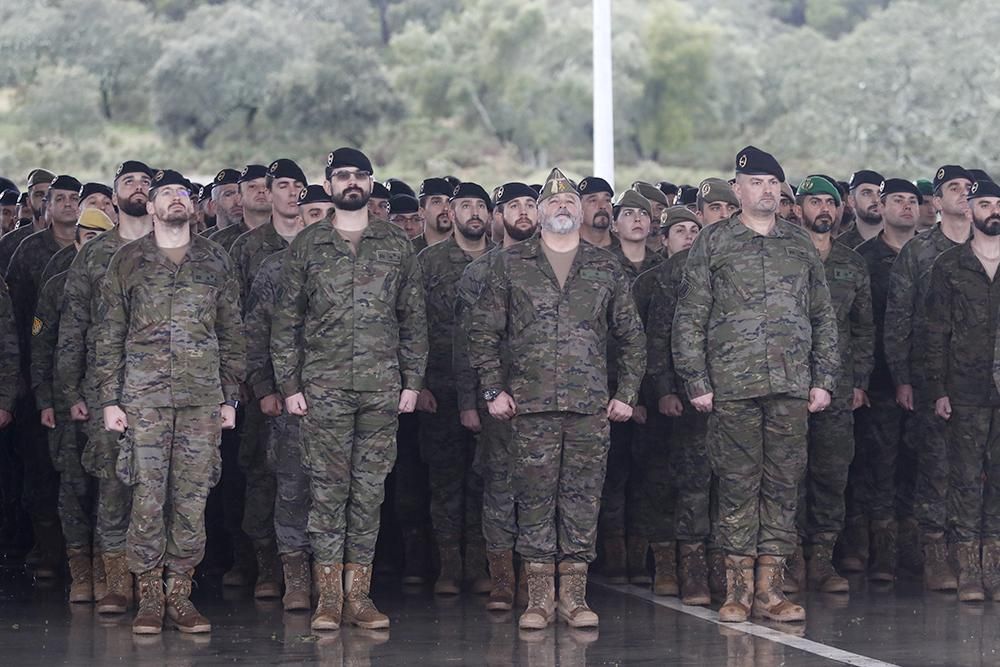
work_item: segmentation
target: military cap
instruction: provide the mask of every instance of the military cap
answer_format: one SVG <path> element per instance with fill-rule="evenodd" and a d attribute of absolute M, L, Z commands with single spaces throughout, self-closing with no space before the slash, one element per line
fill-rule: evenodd
<path fill-rule="evenodd" d="M 180 185 L 186 188 L 190 188 L 190 183 L 183 175 L 176 171 L 170 169 L 155 171 L 150 188 L 151 192 L 160 187 L 171 185 Z"/>
<path fill-rule="evenodd" d="M 57 177 L 54 173 L 42 168 L 37 168 L 30 171 L 27 176 L 27 187 L 29 188 L 35 185 L 46 183 L 50 183 Z"/>
<path fill-rule="evenodd" d="M 802 181 L 799 185 L 796 192 L 796 196 L 825 194 L 831 196 L 838 207 L 841 203 L 841 195 L 834 183 L 824 176 L 818 175 L 811 175 Z"/>
<path fill-rule="evenodd" d="M 302 206 L 315 203 L 333 203 L 330 196 L 321 185 L 313 184 L 315 185 L 309 185 L 301 190 L 298 197 L 298 205 Z"/>
<path fill-rule="evenodd" d="M 679 187 L 675 184 L 665 180 L 664 180 L 657 183 L 657 187 L 667 196 L 676 196 L 679 191 Z"/>
<path fill-rule="evenodd" d="M 446 178 L 425 178 L 421 183 L 419 189 L 419 200 L 431 196 L 442 196 L 450 198 L 458 184 L 451 184 Z"/>
<path fill-rule="evenodd" d="M 527 197 L 535 200 L 537 195 L 532 187 L 520 182 L 510 182 L 498 187 L 496 191 L 495 203 L 498 205 L 503 204 L 522 197 Z"/>
<path fill-rule="evenodd" d="M 215 184 L 210 182 L 200 188 L 198 195 L 198 201 L 203 202 L 211 198 L 211 194 Z"/>
<path fill-rule="evenodd" d="M 370 174 L 374 174 L 372 165 L 368 157 L 362 152 L 354 148 L 348 147 L 342 147 L 330 152 L 327 158 L 327 165 L 325 171 L 326 177 L 329 178 L 331 173 L 336 169 L 347 167 L 353 167 L 361 171 L 365 171 Z"/>
<path fill-rule="evenodd" d="M 416 197 L 416 193 L 411 186 L 401 179 L 394 178 L 390 178 L 385 181 L 386 187 L 392 196 L 403 194 Z"/>
<path fill-rule="evenodd" d="M 0 195 L 0 206 L 12 206 L 17 205 L 20 194 L 16 190 L 10 189 L 5 189 Z"/>
<path fill-rule="evenodd" d="M 231 184 L 238 184 L 240 177 L 240 172 L 234 169 L 226 168 L 219 171 L 213 181 L 214 186 L 217 186 Z"/>
<path fill-rule="evenodd" d="M 528 187 L 531 187 L 536 193 L 536 195 L 540 195 L 544 186 L 542 185 L 544 184 L 539 184 L 535 183 L 537 184 L 532 184 Z"/>
<path fill-rule="evenodd" d="M 795 195 L 791 185 L 787 182 L 782 182 L 780 190 L 780 196 L 788 199 L 794 201 Z"/>
<path fill-rule="evenodd" d="M 624 208 L 634 208 L 644 210 L 648 215 L 652 215 L 651 205 L 649 200 L 634 189 L 629 189 L 620 193 L 614 204 L 615 217 L 617 218 L 618 211 Z"/>
<path fill-rule="evenodd" d="M 587 195 L 601 192 L 605 192 L 614 197 L 615 193 L 613 188 L 604 178 L 593 176 L 583 178 L 578 185 L 578 191 L 581 197 Z"/>
<path fill-rule="evenodd" d="M 735 170 L 737 174 L 760 175 L 771 175 L 783 183 L 786 177 L 783 170 L 778 162 L 772 155 L 749 144 L 737 154 L 735 162 Z"/>
<path fill-rule="evenodd" d="M 850 187 L 849 182 L 841 180 L 835 180 L 831 178 L 824 175 L 825 179 L 826 178 L 835 184 L 841 192 L 842 198 L 846 198 L 846 197 L 850 191 Z"/>
<path fill-rule="evenodd" d="M 968 173 L 973 177 L 975 181 L 993 181 L 994 179 L 985 171 L 981 169 L 967 169 Z"/>
<path fill-rule="evenodd" d="M 641 181 L 637 181 L 632 184 L 631 188 L 640 194 L 650 202 L 655 202 L 665 206 L 669 206 L 669 202 L 665 194 L 657 187 L 649 183 Z"/>
<path fill-rule="evenodd" d="M 49 183 L 49 190 L 68 190 L 79 193 L 82 185 L 78 179 L 68 175 L 59 175 Z"/>
<path fill-rule="evenodd" d="M 238 181 L 240 184 L 254 180 L 264 178 L 268 175 L 268 169 L 266 166 L 257 164 L 247 164 L 240 173 Z"/>
<path fill-rule="evenodd" d="M 914 181 L 914 183 L 923 196 L 932 196 L 934 188 L 933 189 L 933 184 L 930 180 L 921 178 Z"/>
<path fill-rule="evenodd" d="M 572 192 L 575 195 L 579 196 L 576 188 L 570 179 L 565 176 L 561 170 L 557 168 L 553 168 L 545 182 L 538 196 L 539 203 L 552 196 L 559 194 Z"/>
<path fill-rule="evenodd" d="M 696 203 L 700 208 L 705 204 L 720 202 L 728 203 L 739 208 L 740 203 L 733 190 L 727 181 L 716 178 L 707 178 L 700 183 L 696 191 Z"/>
<path fill-rule="evenodd" d="M 971 182 L 975 182 L 974 177 L 962 167 L 958 165 L 944 165 L 938 169 L 933 179 L 932 183 L 934 191 L 938 192 L 943 184 L 949 181 L 957 179 L 965 179 Z"/>
<path fill-rule="evenodd" d="M 661 214 L 660 227 L 661 232 L 665 234 L 674 225 L 681 222 L 694 222 L 699 228 L 703 227 L 701 221 L 697 218 L 696 214 L 684 205 L 676 205 L 668 208 Z"/>
<path fill-rule="evenodd" d="M 29 201 L 29 196 L 27 192 L 21 192 L 17 197 L 17 205 L 27 204 Z"/>
<path fill-rule="evenodd" d="M 461 180 L 457 177 L 453 175 L 447 175 L 443 177 L 452 187 L 452 190 L 460 184 Z"/>
<path fill-rule="evenodd" d="M 879 187 L 885 179 L 882 175 L 877 172 L 870 170 L 859 170 L 853 174 L 849 182 L 849 190 L 853 190 L 862 185 L 867 184 L 873 185 Z"/>
<path fill-rule="evenodd" d="M 466 198 L 476 198 L 485 202 L 489 210 L 492 212 L 493 202 L 489 194 L 481 185 L 471 182 L 461 182 L 454 190 L 449 201 Z"/>
<path fill-rule="evenodd" d="M 969 200 L 974 199 L 988 197 L 996 197 L 1000 198 L 1000 185 L 990 180 L 977 181 L 973 184 L 967 197 Z"/>
<path fill-rule="evenodd" d="M 891 194 L 902 193 L 916 195 L 919 204 L 923 204 L 923 198 L 919 190 L 915 184 L 908 180 L 900 178 L 890 178 L 883 181 L 880 185 L 879 191 L 882 198 L 884 198 Z"/>
<path fill-rule="evenodd" d="M 274 179 L 283 178 L 290 178 L 307 186 L 308 182 L 304 173 L 297 163 L 290 159 L 286 158 L 280 158 L 271 162 L 267 169 L 267 175 Z"/>
<path fill-rule="evenodd" d="M 388 189 L 384 184 L 378 181 L 374 181 L 370 198 L 377 199 L 388 199 L 392 196 Z"/>
<path fill-rule="evenodd" d="M 113 228 L 114 224 L 103 211 L 91 208 L 86 208 L 80 215 L 76 224 L 78 228 L 96 231 L 107 231 Z"/>
<path fill-rule="evenodd" d="M 696 205 L 699 189 L 690 185 L 680 185 L 679 195 L 677 203 L 685 206 Z"/>
<path fill-rule="evenodd" d="M 5 177 L 0 176 L 0 192 L 8 190 L 12 190 L 19 194 L 20 191 L 16 184 L 10 179 Z"/>
<path fill-rule="evenodd" d="M 417 213 L 419 209 L 419 202 L 414 196 L 406 194 L 395 194 L 389 200 L 389 214 L 408 214 Z"/>
<path fill-rule="evenodd" d="M 111 198 L 113 193 L 110 187 L 102 183 L 89 182 L 80 187 L 79 196 L 81 200 L 85 199 L 92 194 L 99 193 Z"/>
<path fill-rule="evenodd" d="M 153 170 L 143 162 L 134 160 L 126 160 L 119 164 L 115 171 L 114 180 L 116 181 L 121 175 L 129 173 L 142 173 L 151 178 L 153 174 Z"/>

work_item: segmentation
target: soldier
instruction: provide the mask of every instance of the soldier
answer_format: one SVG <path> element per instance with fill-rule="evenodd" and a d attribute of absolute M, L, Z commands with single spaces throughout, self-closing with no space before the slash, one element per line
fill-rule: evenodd
<path fill-rule="evenodd" d="M 831 235 L 841 195 L 833 183 L 821 176 L 814 175 L 803 180 L 797 190 L 796 215 L 809 235 L 822 260 L 834 310 L 837 317 L 840 366 L 829 409 L 809 415 L 808 459 L 805 479 L 800 487 L 799 504 L 799 530 L 808 553 L 808 570 L 804 573 L 799 567 L 791 566 L 788 572 L 794 576 L 797 590 L 805 590 L 805 573 L 813 589 L 828 593 L 849 592 L 849 582 L 838 574 L 832 563 L 832 553 L 837 538 L 844 526 L 844 496 L 850 464 L 854 456 L 853 411 L 869 403 L 866 391 L 873 364 L 874 334 L 870 284 L 867 268 L 862 258 L 843 244 L 834 243 Z M 796 564 L 802 563 L 802 548 L 796 552 Z"/>
<path fill-rule="evenodd" d="M 932 180 L 924 179 L 917 179 L 915 183 L 924 200 L 920 207 L 920 213 L 917 225 L 917 233 L 920 233 L 931 230 L 938 222 L 937 213 L 933 199 L 934 192 Z"/>
<path fill-rule="evenodd" d="M 419 265 L 404 234 L 384 220 L 372 219 L 366 206 L 372 187 L 372 165 L 363 152 L 344 147 L 328 154 L 325 187 L 335 206 L 332 224 L 318 223 L 296 236 L 285 259 L 272 330 L 271 353 L 276 379 L 288 412 L 301 417 L 302 460 L 310 478 L 309 535 L 315 561 L 313 575 L 320 595 L 311 625 L 316 630 L 337 630 L 342 619 L 366 629 L 386 629 L 390 621 L 372 603 L 369 593 L 384 482 L 394 463 L 396 415 L 413 410 L 422 385 L 427 353 L 427 326 Z"/>
<path fill-rule="evenodd" d="M 0 193 L 0 233 L 5 235 L 12 231 L 16 222 L 16 215 L 17 203 L 20 193 L 16 190 L 11 190 L 7 189 Z"/>
<path fill-rule="evenodd" d="M 490 249 L 484 234 L 491 214 L 492 202 L 487 192 L 478 184 L 465 182 L 455 188 L 447 210 L 455 234 L 421 251 L 418 257 L 423 275 L 429 333 L 429 346 L 427 368 L 417 405 L 420 416 L 420 446 L 422 458 L 429 467 L 430 506 L 431 520 L 439 557 L 440 571 L 434 586 L 435 594 L 457 595 L 461 590 L 461 581 L 466 581 L 474 593 L 489 593 L 491 581 L 486 578 L 486 552 L 481 522 L 483 485 L 482 478 L 472 465 L 477 453 L 471 431 L 464 429 L 459 416 L 459 405 L 452 362 L 457 286 L 465 267 Z"/>
<path fill-rule="evenodd" d="M 371 215 L 377 219 L 388 220 L 389 216 L 389 202 L 391 195 L 388 189 L 380 182 L 374 181 L 372 189 L 372 193 L 368 203 L 368 208 Z"/>
<path fill-rule="evenodd" d="M 987 180 L 973 183 L 968 196 L 974 226 L 971 241 L 942 252 L 934 261 L 926 297 L 926 328 L 925 365 L 928 397 L 935 401 L 935 416 L 945 421 L 948 464 L 947 508 L 948 537 L 957 563 L 958 597 L 960 601 L 982 601 L 987 593 L 994 600 L 1000 600 L 1000 514 L 996 507 L 1000 492 L 1000 398 L 994 378 L 996 363 L 995 347 L 1000 305 L 1000 283 L 995 280 L 1000 258 L 1000 186 Z"/>
<path fill-rule="evenodd" d="M 645 338 L 622 268 L 612 256 L 588 243 L 580 243 L 581 201 L 575 186 L 557 169 L 553 169 L 539 197 L 541 235 L 501 251 L 492 263 L 473 314 L 469 338 L 471 364 L 479 373 L 483 397 L 495 419 L 512 419 L 512 477 L 519 511 L 517 549 L 526 563 L 529 604 L 518 623 L 522 629 L 544 629 L 554 616 L 554 560 L 559 559 L 559 614 L 571 627 L 594 627 L 599 618 L 587 605 L 585 594 L 588 563 L 593 561 L 600 496 L 609 444 L 608 420 L 620 422 L 631 418 L 645 363 Z M 608 395 L 607 343 L 609 335 L 619 339 L 618 394 Z M 501 362 L 504 337 L 509 345 L 511 368 L 505 379 Z"/>
<path fill-rule="evenodd" d="M 106 585 L 103 564 L 98 553 L 92 553 L 93 523 L 95 494 L 94 481 L 81 467 L 79 446 L 84 443 L 70 417 L 70 407 L 65 395 L 54 387 L 54 364 L 65 282 L 68 272 L 64 270 L 45 282 L 40 292 L 32 326 L 31 367 L 32 386 L 42 426 L 48 429 L 48 444 L 53 467 L 59 475 L 58 512 L 72 580 L 69 596 L 69 602 L 91 602 L 104 596 Z M 113 222 L 98 209 L 84 209 L 77 223 L 76 239 L 72 247 L 76 251 L 100 233 L 113 228 Z"/>
<path fill-rule="evenodd" d="M 610 249 L 618 245 L 618 240 L 611 232 L 613 209 L 612 202 L 615 194 L 613 189 L 607 181 L 598 177 L 590 176 L 581 180 L 578 188 L 581 197 L 583 210 L 583 221 L 580 231 L 581 238 L 591 244 L 603 248 Z"/>
<path fill-rule="evenodd" d="M 682 206 L 668 208 L 664 213 L 666 219 L 659 225 L 663 244 L 664 256 L 668 259 L 674 255 L 690 248 L 702 227 L 701 220 L 686 207 Z"/>
<path fill-rule="evenodd" d="M 657 222 L 661 220 L 663 213 L 670 205 L 670 201 L 666 195 L 657 187 L 642 181 L 637 181 L 632 184 L 631 188 L 647 199 L 650 203 L 651 211 L 651 220 Z M 660 244 L 655 235 L 647 238 L 647 245 L 652 252 L 660 252 Z"/>
<path fill-rule="evenodd" d="M 210 239 L 222 245 L 225 250 L 229 251 L 233 243 L 242 235 L 267 223 L 271 216 L 271 203 L 266 182 L 267 172 L 267 166 L 251 164 L 244 167 L 237 180 L 238 198 L 242 213 L 242 219 L 236 224 L 232 224 L 209 235 Z"/>
<path fill-rule="evenodd" d="M 217 217 L 215 211 L 215 204 L 212 198 L 212 192 L 214 188 L 214 182 L 210 182 L 202 186 L 199 192 L 197 204 L 203 219 L 203 228 L 197 233 L 204 235 L 214 230 L 217 225 Z"/>
<path fill-rule="evenodd" d="M 240 177 L 240 172 L 234 169 L 226 168 L 219 171 L 212 183 L 211 196 L 212 204 L 211 208 L 216 218 L 216 224 L 213 228 L 206 230 L 206 234 L 210 237 L 226 228 L 240 225 L 243 217 L 243 211 L 238 182 Z"/>
<path fill-rule="evenodd" d="M 679 189 L 677 185 L 668 181 L 664 180 L 658 182 L 657 186 L 667 198 L 668 204 L 671 207 L 675 205 Z"/>
<path fill-rule="evenodd" d="M 423 181 L 420 186 L 419 203 L 419 212 L 423 220 L 424 227 L 423 238 L 424 247 L 437 243 L 449 237 L 452 233 L 453 223 L 449 210 L 449 202 L 454 190 L 453 186 L 444 178 L 430 178 Z M 416 242 L 415 249 L 421 244 Z"/>
<path fill-rule="evenodd" d="M 912 495 L 914 507 L 902 507 L 905 523 L 899 528 L 902 535 L 907 524 L 914 543 L 908 551 L 916 551 L 917 530 L 912 518 L 919 522 L 919 538 L 924 548 L 924 581 L 930 590 L 953 590 L 956 585 L 955 575 L 948 561 L 945 543 L 948 477 L 948 459 L 943 420 L 935 416 L 934 397 L 927 394 L 922 366 L 924 308 L 931 267 L 940 253 L 966 241 L 972 232 L 967 196 L 973 182 L 971 175 L 960 166 L 946 164 L 937 171 L 933 183 L 935 193 L 934 202 L 941 215 L 941 224 L 928 232 L 917 236 L 903 248 L 893 266 L 885 318 L 885 355 L 896 387 L 896 401 L 903 409 L 915 413 L 906 436 L 917 456 L 917 474 Z"/>
<path fill-rule="evenodd" d="M 48 226 L 48 222 L 44 215 L 44 197 L 50 183 L 55 179 L 55 175 L 45 169 L 35 169 L 28 173 L 27 190 L 24 203 L 20 207 L 18 215 L 20 221 L 16 229 L 12 232 L 4 235 L 0 242 L 0 272 L 6 274 L 11 258 L 21 242 L 30 235 L 43 230 Z"/>
<path fill-rule="evenodd" d="M 136 634 L 158 634 L 162 628 L 164 610 L 172 624 L 184 633 L 210 632 L 211 624 L 189 601 L 193 574 L 205 551 L 204 509 L 208 494 L 221 475 L 221 429 L 233 429 L 245 364 L 245 346 L 240 315 L 238 281 L 230 259 L 219 245 L 191 233 L 190 222 L 194 206 L 187 182 L 177 171 L 159 170 L 153 175 L 147 209 L 153 220 L 153 233 L 119 250 L 110 263 L 101 289 L 102 317 L 95 361 L 105 429 L 124 434 L 117 462 L 118 477 L 133 488 L 132 510 L 127 535 L 128 568 L 138 576 L 140 600 L 132 628 Z"/>
<path fill-rule="evenodd" d="M 18 196 L 17 205 L 15 229 L 23 229 L 33 224 L 33 220 L 29 192 L 23 192 Z"/>
<path fill-rule="evenodd" d="M 117 223 L 118 213 L 113 202 L 113 192 L 111 188 L 102 183 L 87 182 L 80 189 L 79 213 L 88 208 L 94 208 L 103 212 L 113 224 Z"/>
<path fill-rule="evenodd" d="M 837 240 L 853 249 L 858 247 L 861 243 L 877 236 L 883 226 L 879 188 L 884 179 L 882 175 L 870 170 L 860 170 L 853 174 L 849 183 L 849 205 L 855 216 L 855 224 L 844 230 Z"/>
<path fill-rule="evenodd" d="M 388 221 L 398 227 L 404 232 L 414 245 L 414 249 L 418 252 L 426 246 L 426 239 L 424 235 L 424 219 L 420 211 L 418 200 L 414 197 L 404 194 L 399 194 L 389 200 Z M 417 246 L 422 246 L 418 251 Z"/>
<path fill-rule="evenodd" d="M 753 614 L 781 621 L 804 621 L 806 611 L 783 596 L 782 583 L 785 559 L 794 552 L 797 487 L 805 471 L 807 416 L 828 407 L 838 367 L 836 322 L 822 265 L 805 232 L 776 216 L 784 172 L 772 156 L 750 145 L 737 154 L 735 192 L 742 205 L 740 214 L 705 229 L 692 246 L 685 269 L 673 326 L 672 350 L 677 374 L 684 380 L 693 408 L 709 415 L 708 450 L 712 468 L 718 479 L 719 535 L 727 556 L 727 597 L 719 616 L 723 622 L 745 622 L 753 606 Z M 757 576 L 752 578 L 756 558 Z"/>

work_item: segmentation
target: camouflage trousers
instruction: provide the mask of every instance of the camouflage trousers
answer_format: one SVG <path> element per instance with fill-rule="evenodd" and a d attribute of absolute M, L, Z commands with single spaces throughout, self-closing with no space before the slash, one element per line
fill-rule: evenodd
<path fill-rule="evenodd" d="M 421 459 L 419 439 L 419 415 L 415 413 L 399 414 L 396 440 L 397 444 L 397 457 L 394 469 L 394 510 L 401 529 L 405 534 L 425 530 L 430 521 L 429 514 L 430 495 L 429 488 L 429 474 L 426 463 Z"/>
<path fill-rule="evenodd" d="M 210 490 L 218 481 L 221 474 L 221 419 L 219 405 L 175 408 L 146 408 L 124 407 L 129 425 L 126 438 L 122 439 L 117 468 L 119 477 L 133 488 L 132 509 L 127 535 L 127 558 L 130 571 L 138 574 L 164 565 L 169 571 L 183 573 L 191 572 L 203 559 L 205 544 L 204 506 Z"/>
<path fill-rule="evenodd" d="M 276 481 L 276 494 L 274 504 L 274 528 L 279 555 L 297 552 L 309 552 L 310 546 L 307 528 L 310 501 L 309 496 L 309 481 L 302 464 L 300 436 L 300 417 L 284 413 L 278 417 L 268 418 L 266 424 L 268 432 L 266 445 L 268 466 L 274 473 Z"/>
<path fill-rule="evenodd" d="M 844 494 L 847 486 L 848 474 L 855 450 L 853 413 L 850 404 L 835 397 L 827 411 L 809 415 L 808 458 L 805 478 L 799 489 L 799 504 L 797 522 L 800 536 L 805 544 L 822 544 L 832 547 L 844 526 L 845 508 Z"/>
<path fill-rule="evenodd" d="M 671 420 L 653 410 L 648 410 L 646 424 L 633 424 L 629 466 L 630 472 L 626 498 L 627 510 L 627 534 L 640 536 L 652 543 L 674 540 L 675 524 L 676 481 L 672 467 L 672 451 L 675 441 L 668 434 Z M 614 434 L 615 424 L 611 424 L 612 450 L 614 450 Z M 609 463 L 608 478 L 611 474 L 611 455 L 609 452 Z M 605 511 L 602 499 L 602 517 Z M 605 490 L 609 486 L 606 479 Z"/>
<path fill-rule="evenodd" d="M 87 440 L 81 456 L 81 465 L 87 473 L 98 480 L 95 541 L 103 552 L 123 552 L 126 547 L 126 536 L 130 520 L 132 500 L 132 488 L 121 481 L 116 475 L 116 464 L 121 434 L 104 429 L 101 411 L 95 410 L 83 427 L 87 435 Z M 99 405 L 95 390 L 86 393 L 88 407 Z"/>
<path fill-rule="evenodd" d="M 903 438 L 916 454 L 916 471 L 912 513 L 916 516 L 923 533 L 944 533 L 948 524 L 949 508 L 948 494 L 949 486 L 949 464 L 950 460 L 946 422 L 934 413 L 934 404 L 923 401 L 916 408 L 910 420 L 913 429 L 907 427 Z"/>
<path fill-rule="evenodd" d="M 46 430 L 40 423 L 38 411 L 35 409 L 34 396 L 30 394 L 18 399 L 15 408 L 15 436 L 23 468 L 22 495 L 21 500 L 23 509 L 36 521 L 44 523 L 58 523 L 58 511 L 59 480 L 50 455 Z"/>
<path fill-rule="evenodd" d="M 627 510 L 634 510 L 629 502 L 630 478 L 633 452 L 634 422 L 630 421 L 610 424 L 610 445 L 607 458 L 606 473 L 602 491 L 599 520 L 599 531 L 603 537 L 625 536 L 626 530 Z"/>
<path fill-rule="evenodd" d="M 897 513 L 897 479 L 908 477 L 912 473 L 905 459 L 901 460 L 903 432 L 905 413 L 895 404 L 895 396 L 880 392 L 871 392 L 869 396 L 871 405 L 855 411 L 855 455 L 849 470 L 845 506 L 847 519 L 865 517 L 871 520 L 895 520 Z"/>
<path fill-rule="evenodd" d="M 711 504 L 712 473 L 707 447 L 708 418 L 695 410 L 689 403 L 685 403 L 683 412 L 680 417 L 672 419 L 672 469 L 677 488 L 675 528 L 676 540 L 684 542 L 704 542 L 709 537 L 711 526 L 710 518 Z"/>
<path fill-rule="evenodd" d="M 67 548 L 89 548 L 93 540 L 96 487 L 95 480 L 83 470 L 80 461 L 80 455 L 86 437 L 74 422 L 65 419 L 57 420 L 56 427 L 48 431 L 49 451 L 54 468 L 59 475 L 58 512 L 65 543 Z M 68 407 L 64 410 L 59 410 L 59 414 L 68 414 Z"/>
<path fill-rule="evenodd" d="M 477 449 L 478 465 L 483 480 L 482 527 L 487 549 L 494 552 L 514 549 L 516 543 L 518 526 L 516 505 L 511 480 L 511 443 L 512 433 L 509 421 L 497 420 L 490 415 L 485 403 L 480 403 L 479 412 L 482 429 L 478 437 Z"/>
<path fill-rule="evenodd" d="M 420 413 L 420 450 L 429 472 L 430 508 L 431 524 L 438 542 L 461 539 L 465 543 L 482 537 L 482 511 L 483 479 L 473 465 L 476 452 L 476 441 L 472 433 L 461 425 L 455 392 L 435 392 L 437 413 Z"/>
<path fill-rule="evenodd" d="M 275 540 L 275 500 L 277 491 L 274 470 L 268 463 L 267 455 L 268 425 L 257 401 L 250 401 L 245 404 L 243 420 L 240 426 L 239 465 L 244 474 L 246 482 L 242 523 L 242 530 L 252 541 L 259 543 L 267 543 Z"/>
<path fill-rule="evenodd" d="M 946 423 L 949 483 L 947 494 L 949 542 L 959 542 L 1000 538 L 1000 408 L 953 405 L 951 417 Z"/>
<path fill-rule="evenodd" d="M 351 562 L 366 565 L 372 563 L 380 524 L 380 509 L 384 496 L 384 482 L 394 463 L 399 391 L 373 392 L 358 392 L 347 390 L 310 388 L 305 391 L 310 410 L 300 423 L 302 463 L 309 478 L 311 506 L 309 510 L 308 531 L 315 560 L 321 563 Z"/>
<path fill-rule="evenodd" d="M 562 412 L 552 412 L 517 415 L 511 420 L 512 436 L 512 483 L 518 508 L 518 527 L 517 550 L 524 560 L 532 562 L 574 561 L 591 563 L 596 557 L 595 546 L 601 494 L 605 475 L 610 433 L 606 411 L 591 415 Z"/>
<path fill-rule="evenodd" d="M 722 548 L 728 553 L 754 557 L 758 555 L 789 556 L 796 548 L 795 520 L 799 485 L 805 472 L 807 451 L 807 400 L 778 395 L 745 400 L 717 401 L 708 421 L 708 450 L 712 468 L 718 478 L 719 524 L 718 533 Z"/>

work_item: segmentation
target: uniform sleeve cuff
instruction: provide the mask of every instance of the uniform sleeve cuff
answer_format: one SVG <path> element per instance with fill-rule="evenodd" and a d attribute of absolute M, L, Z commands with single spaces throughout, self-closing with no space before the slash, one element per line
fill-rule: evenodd
<path fill-rule="evenodd" d="M 686 383 L 686 389 L 689 400 L 714 392 L 708 378 L 691 381 Z"/>

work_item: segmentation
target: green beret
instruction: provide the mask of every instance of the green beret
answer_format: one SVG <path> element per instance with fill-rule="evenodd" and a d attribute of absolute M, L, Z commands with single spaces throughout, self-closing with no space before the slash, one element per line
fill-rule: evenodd
<path fill-rule="evenodd" d="M 841 198 L 840 193 L 836 186 L 824 177 L 816 175 L 812 175 L 803 180 L 799 185 L 795 195 L 799 196 L 823 194 L 830 195 L 834 200 L 837 206 L 841 206 Z"/>
<path fill-rule="evenodd" d="M 914 183 L 917 187 L 921 194 L 926 197 L 933 196 L 934 190 L 933 184 L 930 180 L 926 179 L 917 179 Z"/>
<path fill-rule="evenodd" d="M 701 182 L 697 190 L 697 194 L 696 203 L 700 209 L 705 204 L 720 202 L 728 203 L 736 207 L 740 207 L 740 203 L 734 192 L 732 187 L 727 181 L 716 178 L 707 178 Z"/>
<path fill-rule="evenodd" d="M 616 211 L 622 208 L 634 208 L 644 210 L 648 215 L 652 215 L 650 201 L 635 190 L 625 190 L 619 194 L 617 201 L 613 204 Z"/>
<path fill-rule="evenodd" d="M 673 225 L 682 222 L 693 222 L 698 225 L 699 230 L 702 226 L 701 220 L 688 207 L 681 205 L 676 205 L 666 209 L 661 215 L 660 230 L 665 235 Z"/>
<path fill-rule="evenodd" d="M 651 202 L 655 202 L 665 206 L 669 205 L 666 195 L 658 188 L 652 184 L 641 181 L 637 181 L 632 184 L 631 189 L 635 191 Z"/>

